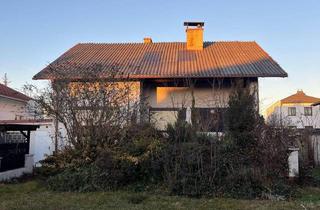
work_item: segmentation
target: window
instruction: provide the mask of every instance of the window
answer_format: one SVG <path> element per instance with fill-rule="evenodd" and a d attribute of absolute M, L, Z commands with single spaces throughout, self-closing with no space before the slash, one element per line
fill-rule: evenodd
<path fill-rule="evenodd" d="M 312 107 L 305 107 L 304 110 L 304 115 L 307 116 L 312 116 Z"/>
<path fill-rule="evenodd" d="M 194 108 L 192 111 L 191 119 L 193 124 L 196 125 L 198 130 L 204 132 L 220 132 L 224 131 L 224 120 L 223 122 L 224 117 L 225 109 L 221 108 Z"/>
<path fill-rule="evenodd" d="M 288 116 L 296 116 L 296 107 L 288 107 Z"/>

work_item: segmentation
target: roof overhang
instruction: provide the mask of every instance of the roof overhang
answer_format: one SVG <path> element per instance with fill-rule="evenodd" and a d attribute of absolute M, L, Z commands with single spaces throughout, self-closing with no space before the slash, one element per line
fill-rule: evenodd
<path fill-rule="evenodd" d="M 313 103 L 312 106 L 316 106 L 320 105 L 320 100 L 319 102 Z"/>
<path fill-rule="evenodd" d="M 210 77 L 198 76 L 174 76 L 162 75 L 164 76 L 156 75 L 131 75 L 127 77 L 122 76 L 110 78 L 101 76 L 102 77 L 94 77 L 96 78 L 90 77 L 72 77 L 68 78 L 64 77 L 65 78 L 55 77 L 33 77 L 33 80 L 41 80 L 62 81 L 94 81 L 98 80 L 115 81 L 137 81 L 147 79 L 201 79 L 228 78 L 254 78 L 252 77 L 259 78 L 284 78 L 288 77 L 288 74 L 276 75 L 262 75 L 264 74 L 258 75 L 256 74 L 252 75 L 246 74 L 248 75 L 241 75 L 227 76 L 223 75 L 219 76 L 220 75 Z"/>
<path fill-rule="evenodd" d="M 27 102 L 33 99 L 30 98 L 29 100 L 24 100 L 12 97 L 11 97 L 4 95 L 0 94 L 0 97 L 6 98 L 12 100 L 21 102 L 25 103 L 29 103 Z"/>
<path fill-rule="evenodd" d="M 0 120 L 0 132 L 9 131 L 34 131 L 38 128 L 39 128 L 41 123 L 40 122 L 24 120 Z"/>

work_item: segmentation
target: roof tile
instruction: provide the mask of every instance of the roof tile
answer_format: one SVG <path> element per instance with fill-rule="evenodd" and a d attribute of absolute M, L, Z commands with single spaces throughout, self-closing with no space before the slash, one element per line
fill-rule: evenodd
<path fill-rule="evenodd" d="M 3 96 L 9 98 L 25 101 L 27 101 L 31 100 L 31 98 L 17 91 L 2 84 L 0 84 L 0 96 Z"/>
<path fill-rule="evenodd" d="M 318 98 L 306 95 L 303 91 L 299 90 L 301 91 L 296 91 L 298 92 L 294 94 L 281 100 L 282 105 L 283 104 L 288 103 L 316 103 L 320 101 L 320 98 Z"/>
<path fill-rule="evenodd" d="M 77 44 L 44 69 L 34 76 L 34 79 L 56 79 L 63 78 L 76 79 L 85 78 L 95 68 L 88 68 L 93 65 L 98 65 L 101 67 L 96 72 L 100 78 L 106 77 L 111 68 L 116 69 L 120 75 L 126 75 L 132 78 L 193 78 L 216 77 L 286 77 L 287 73 L 255 42 L 205 42 L 203 51 L 188 51 L 184 42 L 148 43 L 147 45 L 143 43 L 99 44 L 93 43 Z M 77 67 L 71 66 L 76 65 Z"/>

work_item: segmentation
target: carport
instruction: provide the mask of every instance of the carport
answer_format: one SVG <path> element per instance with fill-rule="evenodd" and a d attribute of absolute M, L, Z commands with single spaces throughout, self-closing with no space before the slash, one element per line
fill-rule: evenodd
<path fill-rule="evenodd" d="M 31 124 L 27 124 L 19 123 L 19 121 L 13 122 L 15 121 L 6 122 L 8 121 L 0 121 L 0 172 L 21 168 L 25 167 L 25 155 L 29 154 L 30 144 L 30 137 L 31 131 L 35 131 L 40 125 Z"/>

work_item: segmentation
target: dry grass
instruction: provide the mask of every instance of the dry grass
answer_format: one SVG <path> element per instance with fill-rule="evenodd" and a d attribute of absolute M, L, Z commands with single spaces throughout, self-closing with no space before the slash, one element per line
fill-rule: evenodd
<path fill-rule="evenodd" d="M 129 191 L 102 192 L 84 193 L 70 193 L 52 192 L 47 190 L 36 179 L 22 183 L 14 184 L 0 184 L 0 210 L 8 210 L 15 209 L 19 210 L 30 209 L 64 210 L 99 209 L 137 209 L 141 210 L 146 209 L 220 209 L 234 209 L 245 210 L 258 209 L 262 210 L 279 209 L 320 209 L 320 188 L 309 188 L 301 189 L 299 197 L 292 201 L 280 201 L 282 202 L 263 200 L 241 200 L 225 198 L 200 198 L 200 199 L 175 196 L 169 196 L 156 194 L 136 193 Z"/>

